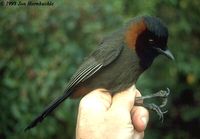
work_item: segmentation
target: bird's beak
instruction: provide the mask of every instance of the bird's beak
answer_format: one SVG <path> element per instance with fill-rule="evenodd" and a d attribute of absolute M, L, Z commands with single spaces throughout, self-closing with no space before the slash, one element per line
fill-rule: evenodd
<path fill-rule="evenodd" d="M 167 50 L 163 50 L 157 47 L 152 47 L 155 49 L 161 54 L 166 56 L 170 59 L 173 60 L 175 59 L 173 55 L 170 50 L 166 49 Z"/>

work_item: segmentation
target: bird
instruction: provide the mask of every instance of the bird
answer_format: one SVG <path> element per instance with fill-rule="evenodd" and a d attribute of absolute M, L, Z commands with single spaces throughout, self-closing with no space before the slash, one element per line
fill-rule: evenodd
<path fill-rule="evenodd" d="M 99 43 L 98 47 L 94 50 L 85 58 L 80 66 L 70 79 L 63 94 L 55 100 L 48 106 L 44 110 L 41 114 L 34 119 L 25 129 L 25 131 L 30 129 L 34 127 L 39 123 L 56 108 L 67 98 L 71 98 L 73 99 L 77 98 L 82 97 L 93 90 L 99 88 L 104 88 L 113 94 L 124 90 L 130 87 L 135 84 L 140 75 L 151 66 L 155 58 L 159 55 L 164 55 L 170 59 L 174 60 L 174 56 L 168 48 L 167 44 L 168 40 L 168 31 L 167 27 L 161 19 L 157 17 L 146 15 L 142 16 L 137 16 L 133 18 L 123 26 L 106 37 Z M 154 95 L 148 97 L 148 98 L 155 97 L 167 97 L 169 93 L 169 88 L 167 92 L 162 90 Z M 159 108 L 159 106 L 149 105 L 145 105 L 156 111 L 162 115 L 162 113 Z M 145 99 L 145 96 L 137 99 Z"/>

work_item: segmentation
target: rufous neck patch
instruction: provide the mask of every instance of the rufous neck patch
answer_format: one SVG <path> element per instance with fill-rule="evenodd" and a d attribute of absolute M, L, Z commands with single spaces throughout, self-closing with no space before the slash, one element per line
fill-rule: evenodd
<path fill-rule="evenodd" d="M 145 25 L 144 21 L 140 21 L 142 22 L 136 22 L 131 24 L 133 25 L 130 25 L 130 28 L 129 26 L 125 34 L 125 41 L 127 44 L 129 48 L 134 48 L 136 44 L 136 42 L 138 35 L 146 29 L 146 25 Z"/>

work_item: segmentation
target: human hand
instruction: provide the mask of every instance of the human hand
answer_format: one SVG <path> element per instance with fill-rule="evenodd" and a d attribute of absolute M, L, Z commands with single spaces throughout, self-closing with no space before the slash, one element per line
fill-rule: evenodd
<path fill-rule="evenodd" d="M 139 91 L 133 85 L 132 87 L 122 92 L 116 94 L 112 97 L 110 93 L 106 90 L 102 89 L 98 89 L 93 91 L 85 96 L 80 102 L 78 115 L 76 129 L 76 139 L 142 139 L 144 136 L 144 131 L 148 123 L 149 115 L 148 111 L 143 107 L 138 106 L 134 106 L 135 96 L 141 96 Z"/>

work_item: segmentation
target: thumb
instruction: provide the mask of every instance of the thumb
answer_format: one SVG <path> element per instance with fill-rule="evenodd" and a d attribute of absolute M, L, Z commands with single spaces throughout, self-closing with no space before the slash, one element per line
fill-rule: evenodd
<path fill-rule="evenodd" d="M 138 91 L 135 86 L 134 84 L 133 86 L 126 90 L 121 92 L 114 95 L 112 100 L 113 100 L 111 107 L 111 108 L 115 109 L 115 108 L 119 109 L 120 108 L 124 109 L 128 109 L 128 111 L 131 111 L 132 107 L 133 108 L 135 100 L 135 97 Z"/>

